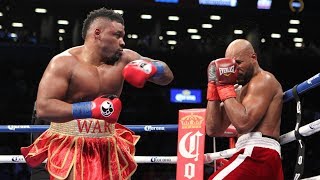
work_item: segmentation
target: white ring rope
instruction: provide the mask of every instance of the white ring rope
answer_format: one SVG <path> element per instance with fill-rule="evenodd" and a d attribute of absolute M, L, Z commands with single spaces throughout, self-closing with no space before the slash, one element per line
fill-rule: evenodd
<path fill-rule="evenodd" d="M 320 119 L 319 119 L 310 123 L 299 128 L 299 133 L 303 136 L 309 136 L 315 133 L 320 131 Z M 295 140 L 296 138 L 294 132 L 294 130 L 293 130 L 289 132 L 280 136 L 280 144 L 286 144 Z"/>
<path fill-rule="evenodd" d="M 301 179 L 302 180 L 319 180 L 320 179 L 320 175 L 312 177 Z"/>
<path fill-rule="evenodd" d="M 177 156 L 135 156 L 134 158 L 137 163 L 147 163 L 168 164 L 177 164 Z M 215 160 L 230 157 L 237 152 L 236 148 L 231 148 L 233 149 L 229 149 L 217 152 L 211 153 L 204 153 L 204 165 L 212 162 Z M 299 128 L 299 133 L 303 136 L 309 136 L 315 133 L 320 131 L 320 119 L 310 123 Z M 320 83 L 320 72 L 313 77 L 303 82 L 303 83 L 299 84 L 298 89 L 300 86 L 299 92 L 302 93 L 309 89 L 319 85 Z M 0 155 L 0 163 L 26 163 L 25 158 L 21 155 Z M 280 136 L 280 145 L 286 144 L 295 140 L 296 140 L 294 130 L 291 131 Z M 293 98 L 292 94 L 292 90 L 284 92 L 285 100 L 286 102 Z M 301 180 L 313 180 L 320 179 L 320 175 L 303 179 Z M 46 163 L 46 159 L 43 163 Z"/>
<path fill-rule="evenodd" d="M 135 156 L 135 159 L 137 163 L 149 163 L 168 164 L 176 164 L 177 160 L 177 156 Z M 217 152 L 204 154 L 205 158 L 204 164 L 210 163 L 217 159 L 225 158 L 229 158 L 230 157 L 235 153 L 236 153 L 236 148 L 231 148 L 233 149 L 229 149 Z M 320 131 L 320 119 L 303 126 L 299 128 L 299 133 L 303 136 L 309 136 L 315 133 Z M 21 155 L 0 155 L 0 163 L 25 163 L 25 158 Z M 281 145 L 286 144 L 295 140 L 294 130 L 280 136 L 280 143 Z M 45 160 L 44 163 L 46 162 Z"/>
<path fill-rule="evenodd" d="M 135 156 L 136 163 L 153 163 L 174 164 L 177 162 L 177 156 Z M 297 87 L 298 92 L 301 94 L 312 88 L 317 87 L 320 83 L 320 72 L 304 82 L 300 83 Z M 237 150 L 234 148 L 218 152 L 204 154 L 205 158 L 205 163 L 210 163 L 215 160 L 218 159 L 231 157 Z M 320 119 L 317 120 L 299 128 L 299 133 L 303 136 L 309 136 L 319 131 L 320 131 Z M 0 163 L 26 163 L 22 155 L 0 155 Z M 293 130 L 289 132 L 280 136 L 280 145 L 285 144 L 295 140 L 296 138 Z M 285 103 L 293 98 L 292 89 L 291 89 L 284 93 L 284 97 Z M 7 132 L 8 129 L 1 126 L 1 132 Z M 18 126 L 17 129 L 22 128 L 20 129 L 30 128 L 28 124 L 27 127 L 22 127 Z M 176 127 L 171 127 L 168 130 L 176 129 Z M 17 128 L 13 125 L 14 130 Z M 143 127 L 138 127 L 136 128 L 140 129 Z M 230 136 L 235 134 L 230 133 Z M 163 130 L 166 130 L 163 128 L 162 126 Z M 8 128 L 11 130 L 13 129 Z M 164 126 L 166 125 L 161 125 Z"/>
<path fill-rule="evenodd" d="M 148 163 L 153 164 L 151 163 L 162 164 L 176 164 L 177 160 L 177 156 L 135 156 L 134 158 L 137 163 Z M 214 160 L 218 159 L 231 157 L 236 151 L 235 147 L 231 149 L 228 149 L 223 151 L 212 153 L 208 153 L 204 154 L 205 158 L 205 164 L 210 163 Z M 26 163 L 26 162 L 23 156 L 21 155 L 0 155 L 0 164 L 3 163 Z M 45 163 L 46 163 L 47 160 L 46 160 L 42 162 Z"/>

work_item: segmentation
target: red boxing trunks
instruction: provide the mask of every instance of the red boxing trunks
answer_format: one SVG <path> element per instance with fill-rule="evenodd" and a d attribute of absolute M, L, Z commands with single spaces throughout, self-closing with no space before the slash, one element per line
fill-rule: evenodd
<path fill-rule="evenodd" d="M 239 137 L 237 141 L 236 146 L 237 151 L 222 168 L 212 174 L 209 178 L 209 180 L 272 180 L 282 180 L 284 179 L 282 167 L 281 156 L 281 147 L 278 141 L 270 138 L 262 137 L 262 134 L 259 132 L 251 132 L 243 135 Z"/>
<path fill-rule="evenodd" d="M 91 180 L 95 179 L 104 180 L 121 180 L 130 178 L 136 170 L 138 164 L 134 161 L 135 145 L 141 136 L 134 135 L 134 132 L 119 124 L 110 124 L 102 120 L 94 119 L 80 119 L 62 123 L 55 123 L 51 122 L 50 128 L 40 135 L 30 146 L 21 148 L 21 152 L 29 166 L 34 167 L 40 165 L 43 161 L 47 159 L 46 167 L 50 174 L 51 178 L 63 179 L 67 178 L 73 167 L 74 175 L 74 179 L 81 180 Z"/>

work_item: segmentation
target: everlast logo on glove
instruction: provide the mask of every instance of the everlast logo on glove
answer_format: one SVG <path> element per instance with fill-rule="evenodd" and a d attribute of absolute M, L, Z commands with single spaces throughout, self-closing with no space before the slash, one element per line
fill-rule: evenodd
<path fill-rule="evenodd" d="M 214 60 L 214 66 L 216 69 L 217 83 L 223 85 L 232 85 L 236 83 L 238 72 L 238 68 L 235 59 L 227 58 L 222 58 Z"/>
<path fill-rule="evenodd" d="M 232 73 L 235 73 L 235 66 L 231 66 L 229 67 L 223 68 L 219 68 L 219 71 L 220 75 L 228 76 Z"/>

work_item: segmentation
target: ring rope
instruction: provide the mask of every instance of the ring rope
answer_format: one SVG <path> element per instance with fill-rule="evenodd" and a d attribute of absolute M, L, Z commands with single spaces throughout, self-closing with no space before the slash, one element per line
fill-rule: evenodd
<path fill-rule="evenodd" d="M 319 180 L 320 179 L 320 175 L 312 177 L 301 179 L 302 180 Z"/>
<path fill-rule="evenodd" d="M 176 132 L 178 128 L 178 125 L 176 124 L 161 124 L 157 125 L 126 125 L 124 126 L 131 130 L 138 133 L 145 132 Z M 39 132 L 43 132 L 49 128 L 51 126 L 49 125 L 0 125 L 0 132 L 11 133 L 26 133 Z"/>
<path fill-rule="evenodd" d="M 320 85 L 320 72 L 312 77 L 297 85 L 297 92 L 298 94 L 302 94 L 311 89 L 316 87 Z M 293 89 L 290 89 L 285 92 L 283 98 L 284 102 L 288 102 L 288 101 L 293 99 L 294 98 L 293 93 Z"/>
<path fill-rule="evenodd" d="M 5 126 L 4 125 L 0 126 L 0 134 L 1 132 L 10 133 L 8 132 L 21 133 L 42 132 L 49 128 L 49 125 L 9 125 Z M 172 132 L 176 132 L 178 128 L 178 124 L 167 124 L 165 125 L 126 125 L 126 127 L 134 131 L 135 132 L 148 132 L 153 131 Z M 297 85 L 296 89 L 298 94 L 301 94 L 307 91 L 320 85 L 320 72 L 312 77 Z M 285 91 L 283 96 L 284 102 L 286 102 L 294 98 L 293 92 L 293 88 L 286 91 Z M 231 132 L 230 136 L 234 135 Z"/>
<path fill-rule="evenodd" d="M 138 163 L 151 163 L 170 164 L 175 164 L 177 161 L 177 156 L 134 156 Z M 236 148 L 233 148 L 229 149 L 213 153 L 208 153 L 204 154 L 205 158 L 203 159 L 205 159 L 204 163 L 210 163 L 214 160 L 224 158 L 228 158 L 232 156 L 236 151 Z M 320 119 L 317 120 L 299 128 L 299 133 L 303 136 L 309 136 L 315 133 L 320 131 Z M 0 164 L 3 163 L 25 163 L 25 161 L 22 155 L 0 155 Z M 289 132 L 280 136 L 280 143 L 281 145 L 294 141 L 296 137 L 295 136 L 295 130 L 293 130 Z"/>
<path fill-rule="evenodd" d="M 43 132 L 49 128 L 51 126 L 47 125 L 0 125 L 0 133 L 26 133 L 39 132 Z M 178 124 L 164 124 L 160 125 L 125 125 L 125 127 L 126 127 L 133 131 L 137 133 L 146 132 L 177 132 L 178 128 Z M 224 133 L 218 137 L 234 137 L 238 134 L 237 133 L 234 127 L 230 126 L 229 126 Z"/>
<path fill-rule="evenodd" d="M 303 136 L 309 136 L 315 133 L 320 131 L 320 119 L 316 120 L 299 128 L 299 134 L 301 134 Z M 280 136 L 280 143 L 281 145 L 286 144 L 295 140 L 296 140 L 295 131 L 296 130 L 292 130 L 292 131 L 286 133 Z"/>
<path fill-rule="evenodd" d="M 287 133 L 280 136 L 280 145 L 288 143 L 297 139 L 296 135 L 298 131 L 298 133 L 303 136 L 309 136 L 319 131 L 320 131 L 320 119 L 303 126 L 297 129 L 291 131 Z M 43 132 L 50 127 L 47 125 L 0 125 L 0 133 L 3 132 L 23 133 L 30 132 Z M 127 125 L 126 127 L 136 132 L 176 132 L 179 127 L 175 124 L 168 125 Z M 172 164 L 176 164 L 177 160 L 177 156 L 135 156 L 136 163 L 151 163 Z M 298 94 L 302 94 L 308 90 L 317 87 L 320 83 L 320 72 L 312 77 L 305 81 L 297 85 L 296 89 Z M 236 152 L 236 148 L 232 148 L 218 152 L 204 154 L 205 158 L 204 163 L 209 163 L 217 159 L 226 158 L 230 157 Z M 0 155 L 0 163 L 25 163 L 25 158 L 21 155 Z M 294 98 L 292 88 L 284 93 L 284 103 Z M 303 179 L 304 180 L 309 180 L 314 179 L 314 177 Z M 228 137 L 231 136 L 229 132 Z M 45 159 L 44 163 L 47 161 Z M 315 176 L 315 177 L 320 177 L 320 176 Z"/>

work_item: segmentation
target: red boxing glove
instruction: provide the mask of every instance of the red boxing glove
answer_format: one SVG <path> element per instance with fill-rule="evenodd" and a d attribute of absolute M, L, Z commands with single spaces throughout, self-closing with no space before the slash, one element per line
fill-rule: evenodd
<path fill-rule="evenodd" d="M 105 120 L 109 123 L 115 123 L 117 122 L 121 112 L 122 108 L 122 104 L 120 100 L 117 96 L 113 95 L 104 95 L 97 98 L 93 101 L 92 102 L 92 117 L 97 119 L 101 119 Z"/>
<path fill-rule="evenodd" d="M 155 75 L 159 75 L 159 74 L 163 73 L 163 67 L 160 63 L 151 61 L 141 60 L 135 60 L 133 61 L 132 61 L 125 66 L 123 70 L 123 75 L 126 81 L 132 85 L 138 88 L 143 88 L 147 80 L 151 77 Z"/>
<path fill-rule="evenodd" d="M 235 61 L 235 59 L 225 58 L 222 58 L 214 60 L 216 68 L 217 83 L 220 85 L 232 85 L 236 84 L 237 77 L 238 75 L 237 64 Z"/>
<path fill-rule="evenodd" d="M 104 120 L 108 122 L 109 123 L 116 123 L 119 117 L 122 108 L 122 104 L 119 98 L 115 95 L 104 95 L 99 97 L 92 101 L 84 102 L 73 103 L 72 106 L 72 114 L 75 119 L 80 118 L 94 118 Z"/>
<path fill-rule="evenodd" d="M 234 98 L 236 97 L 236 93 L 234 88 L 234 84 L 236 84 L 237 77 L 238 73 L 237 64 L 235 60 L 236 59 L 225 58 L 221 58 L 214 61 L 215 67 L 216 67 L 217 89 L 220 99 L 223 101 L 229 98 Z"/>

